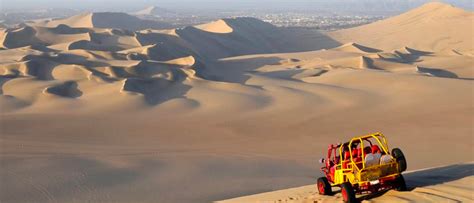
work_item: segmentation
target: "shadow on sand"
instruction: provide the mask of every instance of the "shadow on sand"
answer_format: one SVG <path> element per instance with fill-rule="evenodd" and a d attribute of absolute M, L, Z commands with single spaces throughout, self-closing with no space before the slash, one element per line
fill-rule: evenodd
<path fill-rule="evenodd" d="M 412 190 L 418 187 L 423 187 L 440 184 L 457 180 L 470 176 L 474 176 L 474 163 L 468 163 L 464 164 L 459 164 L 442 167 L 422 170 L 404 174 L 409 190 Z"/>
<path fill-rule="evenodd" d="M 466 163 L 462 164 L 458 164 L 441 167 L 425 169 L 406 173 L 407 174 L 403 174 L 409 191 L 413 190 L 420 187 L 424 187 L 436 185 L 458 180 L 466 177 L 474 175 L 474 163 Z M 380 192 L 364 196 L 358 198 L 360 201 L 367 200 L 381 196 L 388 191 L 382 191 Z"/>

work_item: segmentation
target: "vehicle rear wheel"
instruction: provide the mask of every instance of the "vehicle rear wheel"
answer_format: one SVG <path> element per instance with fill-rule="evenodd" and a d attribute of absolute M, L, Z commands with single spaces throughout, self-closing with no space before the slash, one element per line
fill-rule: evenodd
<path fill-rule="evenodd" d="M 407 188 L 406 183 L 403 176 L 401 175 L 399 176 L 395 179 L 395 187 L 394 189 L 398 191 L 407 191 Z"/>
<path fill-rule="evenodd" d="M 398 169 L 400 173 L 406 170 L 407 168 L 407 163 L 404 155 L 402 151 L 398 148 L 394 148 L 392 151 L 392 155 L 397 161 L 399 168 L 400 169 Z"/>
<path fill-rule="evenodd" d="M 352 186 L 349 182 L 346 182 L 341 185 L 341 191 L 344 203 L 352 203 L 357 202 L 357 201 L 354 190 Z"/>
<path fill-rule="evenodd" d="M 317 182 L 318 191 L 320 195 L 330 195 L 332 193 L 332 189 L 330 184 L 327 178 L 326 177 L 322 177 L 318 179 Z"/>

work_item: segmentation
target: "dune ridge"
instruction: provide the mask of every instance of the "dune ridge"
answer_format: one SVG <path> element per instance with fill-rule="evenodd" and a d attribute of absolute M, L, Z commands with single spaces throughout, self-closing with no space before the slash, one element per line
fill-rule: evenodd
<path fill-rule="evenodd" d="M 167 9 L 158 7 L 156 6 L 150 6 L 143 9 L 132 13 L 133 15 L 142 16 L 160 16 L 166 14 L 172 14 L 176 15 L 176 13 Z"/>
<path fill-rule="evenodd" d="M 196 26 L 196 28 L 200 29 L 204 31 L 215 33 L 232 33 L 233 31 L 232 27 L 231 27 L 223 20 L 220 20 L 213 22 Z"/>
<path fill-rule="evenodd" d="M 338 47 L 332 49 L 335 50 L 349 52 L 362 53 L 364 54 L 367 53 L 375 53 L 383 51 L 381 50 L 376 49 L 361 45 L 356 43 L 351 42 Z"/>

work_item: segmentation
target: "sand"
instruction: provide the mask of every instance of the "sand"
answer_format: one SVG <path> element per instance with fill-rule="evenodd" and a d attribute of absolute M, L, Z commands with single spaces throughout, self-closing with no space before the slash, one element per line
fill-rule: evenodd
<path fill-rule="evenodd" d="M 372 195 L 360 197 L 361 202 L 470 202 L 473 198 L 472 192 L 473 172 L 473 162 L 468 163 L 456 164 L 448 166 L 436 167 L 426 169 L 407 172 L 405 174 L 405 178 L 408 183 L 408 191 L 401 192 L 395 191 L 384 191 Z M 331 196 L 320 196 L 314 184 L 306 186 L 271 192 L 221 201 L 216 201 L 222 203 L 231 203 L 236 202 L 240 203 L 251 202 L 291 202 L 295 203 L 299 202 L 303 203 L 324 202 L 342 202 L 342 197 L 338 189 L 334 188 L 336 193 Z"/>
<path fill-rule="evenodd" d="M 196 26 L 196 28 L 197 28 L 204 31 L 214 33 L 219 33 L 223 34 L 228 33 L 232 33 L 233 31 L 232 27 L 231 27 L 223 20 L 219 20 L 214 22 L 213 22 Z"/>
<path fill-rule="evenodd" d="M 444 165 L 451 167 L 438 182 L 430 182 L 439 170 L 407 173 L 407 179 L 413 190 L 406 193 L 389 192 L 369 200 L 380 201 L 403 197 L 418 199 L 421 193 L 434 193 L 429 198 L 449 198 L 472 202 L 472 143 L 474 115 L 472 38 L 463 33 L 472 21 L 472 13 L 438 3 L 432 3 L 403 15 L 352 30 L 367 28 L 364 38 L 347 30 L 325 33 L 278 28 L 254 18 L 224 19 L 204 25 L 162 30 L 135 27 L 129 30 L 114 22 L 99 26 L 90 21 L 91 14 L 27 25 L 20 28 L 0 32 L 1 46 L 0 55 L 0 162 L 0 202 L 209 202 L 313 184 L 320 175 L 318 159 L 324 155 L 328 144 L 340 142 L 357 135 L 380 131 L 388 136 L 390 147 L 402 147 L 408 159 L 409 171 Z M 443 20 L 427 20 L 416 14 L 449 19 L 449 31 L 433 30 L 438 37 L 446 35 L 461 43 L 438 43 L 433 37 L 422 37 L 425 29 L 448 26 Z M 408 40 L 370 41 L 385 29 L 400 30 L 399 36 L 409 36 Z M 311 186 L 284 192 L 276 198 L 288 198 L 301 191 L 307 200 L 318 199 Z M 405 25 L 387 22 L 407 20 L 418 25 L 407 33 Z M 113 16 L 117 14 L 104 13 L 96 16 Z"/>
<path fill-rule="evenodd" d="M 71 27 L 82 28 L 106 28 L 125 29 L 130 30 L 153 29 L 163 29 L 172 28 L 172 25 L 164 22 L 154 21 L 141 19 L 131 15 L 125 13 L 113 12 L 97 12 L 95 13 L 86 13 L 63 19 L 52 19 L 39 22 L 35 21 L 31 24 L 48 27 L 56 27 L 59 25 L 67 25 Z"/>
<path fill-rule="evenodd" d="M 430 51 L 443 51 L 455 49 L 472 53 L 473 49 L 474 19 L 474 14 L 447 4 L 436 2 L 431 2 L 401 15 L 363 26 L 336 31 L 329 34 L 330 36 L 338 41 L 347 42 L 357 42 L 368 46 L 380 48 L 386 50 L 397 49 L 404 46 Z"/>

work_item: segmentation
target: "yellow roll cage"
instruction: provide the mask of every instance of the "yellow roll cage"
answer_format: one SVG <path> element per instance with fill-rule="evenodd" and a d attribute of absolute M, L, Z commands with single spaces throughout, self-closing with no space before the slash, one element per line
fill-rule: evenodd
<path fill-rule="evenodd" d="M 340 160 L 336 167 L 334 178 L 334 182 L 331 186 L 339 185 L 345 182 L 351 182 L 351 184 L 363 184 L 373 180 L 377 180 L 381 178 L 385 178 L 399 175 L 398 168 L 398 163 L 393 159 L 389 162 L 384 164 L 380 164 L 372 166 L 366 168 L 365 160 L 364 141 L 366 141 L 372 145 L 371 139 L 376 141 L 378 145 L 381 149 L 386 155 L 390 155 L 389 149 L 387 141 L 385 137 L 382 133 L 378 132 L 371 134 L 362 136 L 354 137 L 350 141 L 339 146 L 339 154 Z M 355 162 L 352 155 L 353 151 L 352 146 L 357 143 L 360 144 L 360 148 L 362 149 L 362 158 L 360 162 Z M 343 154 L 346 151 L 345 148 L 350 151 L 350 160 L 345 160 Z M 346 161 L 350 161 L 345 168 L 343 168 L 343 163 L 348 162 Z M 362 167 L 360 169 L 357 165 L 362 163 Z"/>

